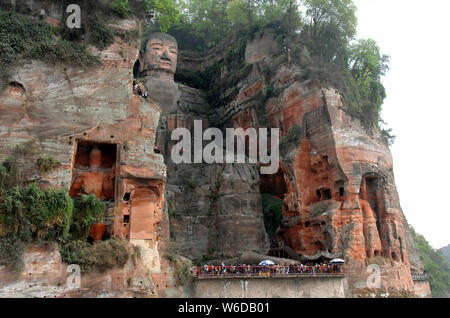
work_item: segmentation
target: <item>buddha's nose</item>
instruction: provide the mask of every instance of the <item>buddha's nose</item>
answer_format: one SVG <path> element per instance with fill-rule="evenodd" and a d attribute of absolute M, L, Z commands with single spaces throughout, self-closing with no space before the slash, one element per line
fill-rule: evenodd
<path fill-rule="evenodd" d="M 162 59 L 170 60 L 170 58 L 169 54 L 167 50 L 165 50 L 161 56 Z"/>

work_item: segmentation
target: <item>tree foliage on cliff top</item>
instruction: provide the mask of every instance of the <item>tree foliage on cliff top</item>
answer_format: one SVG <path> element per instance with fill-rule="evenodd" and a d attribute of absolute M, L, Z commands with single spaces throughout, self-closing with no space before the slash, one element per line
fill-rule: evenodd
<path fill-rule="evenodd" d="M 425 238 L 419 234 L 410 226 L 416 248 L 425 269 L 429 275 L 429 280 L 433 298 L 434 297 L 448 297 L 450 294 L 450 264 L 445 259 L 441 251 L 433 249 Z"/>
<path fill-rule="evenodd" d="M 187 0 L 177 3 L 180 14 L 179 23 L 174 23 L 168 32 L 177 38 L 181 50 L 186 50 L 204 52 L 217 45 L 231 34 L 237 34 L 245 41 L 263 33 L 265 29 L 270 28 L 275 31 L 279 42 L 281 53 L 291 52 L 292 62 L 300 65 L 305 71 L 305 77 L 318 79 L 337 88 L 343 97 L 347 112 L 353 117 L 358 119 L 370 131 L 374 128 L 378 129 L 387 144 L 391 144 L 394 139 L 389 129 L 384 129 L 380 113 L 386 94 L 381 80 L 388 70 L 389 57 L 381 53 L 377 43 L 371 39 L 356 39 L 356 8 L 351 0 L 287 0 L 275 1 L 253 0 Z M 211 85 L 202 72 L 186 75 L 187 70 L 179 70 L 178 78 L 185 80 L 187 75 L 195 82 L 206 83 L 209 95 L 216 97 L 221 95 L 221 85 Z M 306 48 L 311 58 L 301 59 L 302 46 Z"/>
<path fill-rule="evenodd" d="M 29 16 L 7 12 L 0 11 L 0 88 L 6 84 L 9 78 L 12 67 L 19 64 L 22 59 L 33 59 L 42 60 L 48 62 L 57 62 L 68 63 L 78 65 L 92 65 L 98 62 L 96 58 L 87 52 L 85 47 L 78 43 L 65 40 L 57 37 L 58 29 L 51 26 L 44 22 Z"/>

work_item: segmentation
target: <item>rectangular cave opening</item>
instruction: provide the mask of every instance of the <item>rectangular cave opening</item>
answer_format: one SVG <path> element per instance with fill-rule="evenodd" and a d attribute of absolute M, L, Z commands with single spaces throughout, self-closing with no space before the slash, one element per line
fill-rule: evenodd
<path fill-rule="evenodd" d="M 102 143 L 91 141 L 83 141 L 77 141 L 76 151 L 72 175 L 72 182 L 70 192 L 71 197 L 79 197 L 84 194 L 88 195 L 93 194 L 99 199 L 107 201 L 114 201 L 115 197 L 115 172 L 117 153 L 117 144 Z"/>
<path fill-rule="evenodd" d="M 72 174 L 72 179 L 69 194 L 72 198 L 80 198 L 84 195 L 94 195 L 100 200 L 105 202 L 107 207 L 107 212 L 99 219 L 97 223 L 91 225 L 88 241 L 95 242 L 110 236 L 112 232 L 113 222 L 110 215 L 115 203 L 116 176 L 116 165 L 118 148 L 116 144 L 85 140 L 77 140 L 76 143 Z"/>

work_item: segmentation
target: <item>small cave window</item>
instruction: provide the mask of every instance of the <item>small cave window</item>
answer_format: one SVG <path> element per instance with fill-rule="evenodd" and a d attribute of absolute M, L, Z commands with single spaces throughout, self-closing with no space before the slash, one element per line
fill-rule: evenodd
<path fill-rule="evenodd" d="M 323 192 L 324 200 L 330 200 L 332 199 L 331 190 L 329 189 L 324 189 Z"/>
<path fill-rule="evenodd" d="M 9 83 L 9 91 L 14 95 L 18 97 L 25 97 L 25 89 L 23 85 L 18 82 L 14 81 L 13 81 Z"/>
<path fill-rule="evenodd" d="M 325 220 L 324 222 L 323 220 L 321 223 L 322 226 L 325 226 L 326 224 Z"/>
<path fill-rule="evenodd" d="M 310 226 L 310 222 L 305 222 L 305 228 L 309 228 Z"/>
<path fill-rule="evenodd" d="M 342 199 L 343 195 L 344 197 L 345 191 L 344 187 L 340 187 L 339 190 L 339 195 Z"/>
<path fill-rule="evenodd" d="M 318 201 L 320 201 L 322 196 L 320 189 L 319 189 L 315 191 L 317 192 L 316 193 Z"/>
<path fill-rule="evenodd" d="M 125 224 L 129 224 L 130 222 L 130 215 L 124 215 L 123 218 L 123 223 Z"/>
<path fill-rule="evenodd" d="M 125 193 L 125 194 L 123 198 L 124 201 L 129 201 L 130 199 L 130 194 L 131 196 L 130 192 L 129 192 Z"/>
<path fill-rule="evenodd" d="M 396 253 L 394 252 L 391 253 L 391 258 L 394 260 L 396 260 Z"/>
<path fill-rule="evenodd" d="M 380 252 L 377 250 L 374 251 L 374 256 L 380 256 Z"/>

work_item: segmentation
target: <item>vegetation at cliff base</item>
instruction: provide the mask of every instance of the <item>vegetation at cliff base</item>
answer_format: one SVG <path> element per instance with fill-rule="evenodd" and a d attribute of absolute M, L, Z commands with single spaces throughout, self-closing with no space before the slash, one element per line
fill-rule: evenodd
<path fill-rule="evenodd" d="M 450 263 L 448 263 L 440 250 L 433 249 L 425 238 L 419 234 L 411 227 L 410 227 L 414 240 L 415 245 L 424 267 L 429 276 L 429 280 L 432 294 L 433 297 L 448 297 L 450 294 Z"/>
<path fill-rule="evenodd" d="M 264 223 L 266 232 L 271 240 L 275 240 L 276 233 L 281 223 L 282 216 L 282 212 L 283 200 L 275 196 L 268 194 L 263 193 L 261 195 L 263 211 L 264 219 Z"/>
<path fill-rule="evenodd" d="M 50 156 L 41 156 L 37 161 L 37 165 L 41 174 L 43 174 L 53 170 L 54 169 L 60 164 L 56 159 Z"/>
<path fill-rule="evenodd" d="M 97 197 L 93 194 L 89 195 L 83 195 L 82 197 L 73 199 L 74 203 L 74 211 L 70 230 L 70 234 L 72 239 L 80 239 L 85 241 L 88 238 L 90 226 L 98 221 L 105 213 L 107 208 L 105 202 L 102 201 L 96 198 Z"/>
<path fill-rule="evenodd" d="M 98 199 L 93 195 L 84 195 L 79 198 L 71 198 L 65 189 L 56 190 L 52 189 L 42 190 L 36 183 L 24 184 L 23 173 L 20 167 L 24 160 L 23 156 L 28 152 L 32 145 L 18 145 L 9 157 L 0 163 L 0 265 L 11 265 L 16 271 L 20 271 L 23 265 L 23 255 L 26 244 L 36 242 L 55 242 L 61 245 L 63 261 L 77 260 L 84 270 L 89 270 L 93 268 L 104 269 L 110 268 L 113 263 L 117 266 L 123 266 L 125 257 L 128 261 L 129 252 L 124 246 L 123 242 L 106 241 L 95 247 L 86 242 L 88 237 L 91 224 L 98 222 L 106 213 L 106 204 Z M 42 169 L 42 165 L 47 169 L 54 164 L 55 160 L 48 160 L 49 156 L 44 155 L 37 161 L 36 169 Z M 121 248 L 116 256 L 114 250 L 117 246 Z"/>
<path fill-rule="evenodd" d="M 128 261 L 132 253 L 130 246 L 127 240 L 117 239 L 111 239 L 104 241 L 100 241 L 93 245 L 81 240 L 71 241 L 63 245 L 60 250 L 62 260 L 68 264 L 76 264 L 80 266 L 82 273 L 85 273 L 93 270 L 97 270 L 101 272 L 117 267 L 123 267 Z"/>
<path fill-rule="evenodd" d="M 188 284 L 192 279 L 191 268 L 192 264 L 189 260 L 185 258 L 180 256 L 179 253 L 178 246 L 176 242 L 170 242 L 170 243 L 166 250 L 165 257 L 171 262 L 174 267 L 177 281 L 178 285 L 182 286 Z"/>

